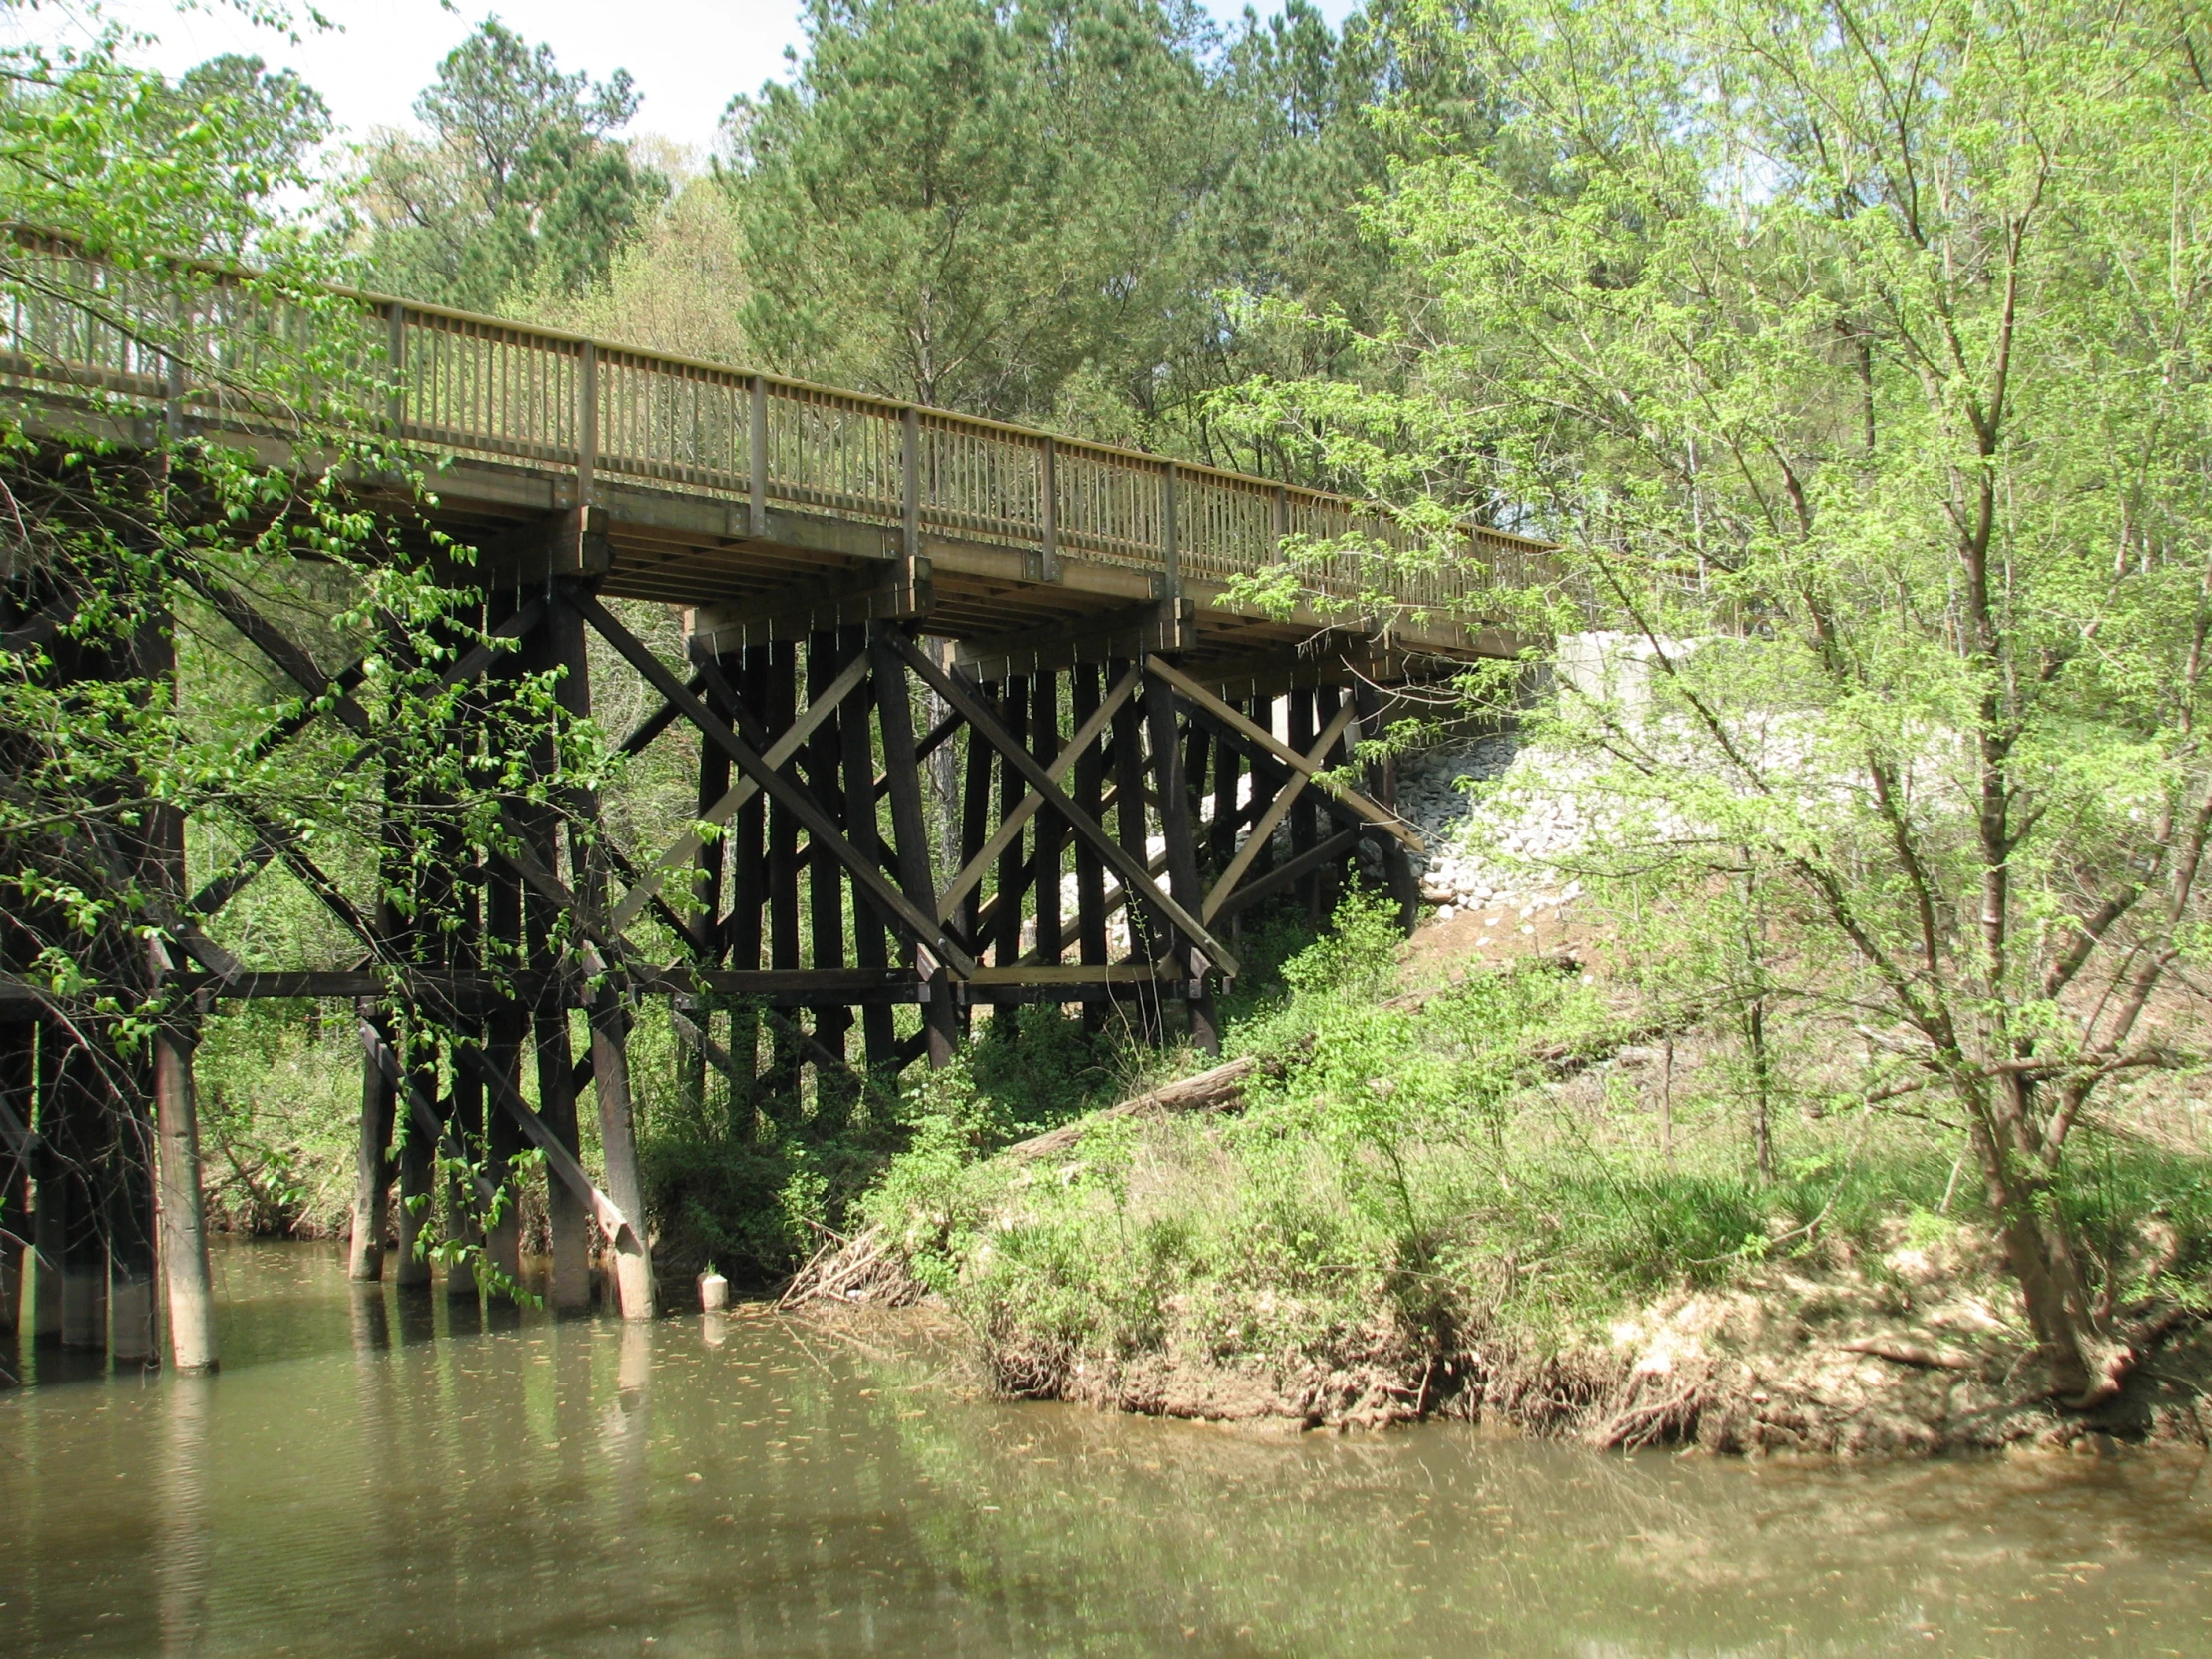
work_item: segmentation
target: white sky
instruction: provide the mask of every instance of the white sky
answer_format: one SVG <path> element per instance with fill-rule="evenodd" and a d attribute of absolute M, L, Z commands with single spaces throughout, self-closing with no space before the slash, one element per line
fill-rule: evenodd
<path fill-rule="evenodd" d="M 629 70 L 643 99 L 633 133 L 661 135 L 704 153 L 711 146 L 722 110 L 733 95 L 787 74 L 785 49 L 802 43 L 798 0 L 321 0 L 320 10 L 341 28 L 324 34 L 303 30 L 299 46 L 249 23 L 222 0 L 204 0 L 192 10 L 180 10 L 175 0 L 104 0 L 101 15 L 159 39 L 143 60 L 171 75 L 224 51 L 258 53 L 275 66 L 295 68 L 320 94 L 356 141 L 376 126 L 409 124 L 416 94 L 433 78 L 439 60 L 490 12 L 528 39 L 551 44 L 564 71 L 583 69 L 599 80 L 618 67 Z M 8 9 L 15 32 L 51 42 L 82 34 L 92 7 L 83 0 L 34 0 L 36 11 Z M 1244 0 L 1205 0 L 1225 22 L 1241 15 Z M 1334 23 L 1351 9 L 1352 0 L 1321 0 L 1321 9 Z"/>

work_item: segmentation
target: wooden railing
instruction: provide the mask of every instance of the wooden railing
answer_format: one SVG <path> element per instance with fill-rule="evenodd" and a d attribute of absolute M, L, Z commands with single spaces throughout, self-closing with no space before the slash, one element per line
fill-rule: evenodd
<path fill-rule="evenodd" d="M 10 277 L 0 328 L 0 385 L 22 393 L 114 400 L 188 424 L 279 430 L 312 405 L 321 419 L 358 419 L 430 451 L 576 473 L 587 493 L 595 481 L 635 483 L 743 503 L 750 515 L 780 508 L 902 527 L 908 532 L 1040 550 L 1047 572 L 1066 555 L 1157 573 L 1172 593 L 1189 577 L 1216 584 L 1277 562 L 1286 537 L 1328 541 L 1359 536 L 1400 552 L 1409 540 L 1395 523 L 1345 497 L 991 421 L 381 296 L 333 289 L 302 296 L 248 274 L 184 263 L 125 269 L 90 259 L 54 237 L 17 230 L 5 254 Z M 1384 589 L 1402 604 L 1480 617 L 1483 594 L 1552 579 L 1550 548 L 1533 539 L 1469 525 L 1464 547 L 1422 569 L 1393 565 L 1382 579 L 1360 553 L 1334 554 L 1305 579 L 1341 600 Z M 265 388 L 287 383 L 289 402 L 276 407 Z"/>

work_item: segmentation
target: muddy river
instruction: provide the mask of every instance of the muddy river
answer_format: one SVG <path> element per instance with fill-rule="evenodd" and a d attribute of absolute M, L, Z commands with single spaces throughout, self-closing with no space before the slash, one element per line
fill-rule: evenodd
<path fill-rule="evenodd" d="M 1668 1456 L 1606 1457 L 1438 1426 L 1375 1436 L 1307 1436 L 1125 1418 L 980 1397 L 951 1348 L 902 1323 L 839 1327 L 760 1315 L 663 1320 L 647 1329 L 526 1312 L 489 1323 L 438 1298 L 348 1286 L 339 1253 L 322 1247 L 243 1243 L 218 1252 L 225 1372 L 210 1380 L 85 1375 L 67 1356 L 0 1349 L 25 1385 L 0 1388 L 0 1655 L 839 1654 L 1514 1655 L 2212 1654 L 2212 1479 L 2196 1456 L 2036 1457 L 1858 1469 Z"/>

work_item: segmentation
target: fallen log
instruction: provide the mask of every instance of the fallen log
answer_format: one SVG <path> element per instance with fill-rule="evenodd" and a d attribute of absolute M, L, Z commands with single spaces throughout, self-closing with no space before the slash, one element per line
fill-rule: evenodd
<path fill-rule="evenodd" d="M 1246 1085 L 1257 1076 L 1281 1078 L 1290 1060 L 1311 1051 L 1313 1040 L 1309 1034 L 1281 1055 L 1241 1057 L 1125 1100 L 1007 1147 L 998 1156 L 1024 1162 L 1060 1155 L 1073 1149 L 1092 1125 L 1127 1117 L 1229 1112 L 1243 1108 Z"/>

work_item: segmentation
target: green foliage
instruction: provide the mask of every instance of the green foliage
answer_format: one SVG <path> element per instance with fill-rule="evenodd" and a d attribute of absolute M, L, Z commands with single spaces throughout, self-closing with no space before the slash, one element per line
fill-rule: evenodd
<path fill-rule="evenodd" d="M 635 114 L 639 103 L 627 74 L 618 69 L 605 84 L 559 70 L 550 47 L 531 44 L 495 19 L 489 19 L 441 62 L 437 78 L 416 103 L 416 113 L 432 135 L 427 144 L 404 134 L 385 134 L 372 145 L 360 196 L 369 231 L 365 257 L 373 281 L 403 295 L 475 310 L 491 310 L 517 288 L 574 295 L 606 282 L 615 251 L 636 234 L 669 191 L 664 177 L 636 161 L 614 136 Z"/>

